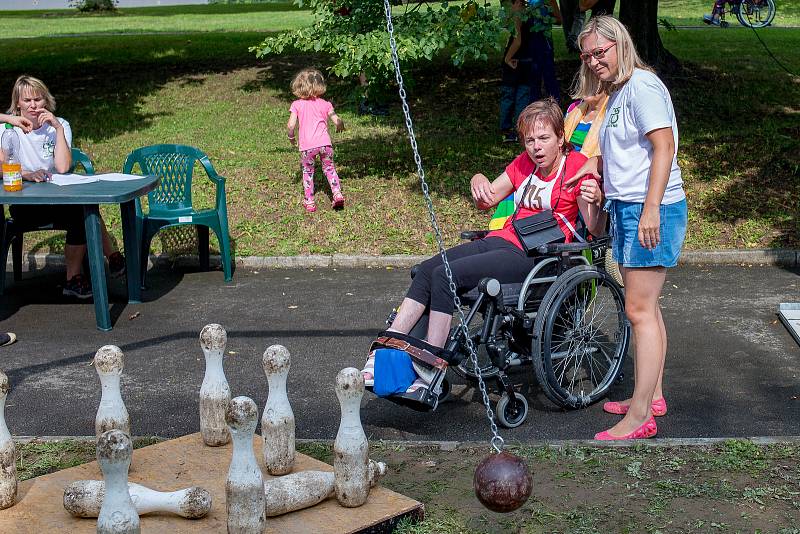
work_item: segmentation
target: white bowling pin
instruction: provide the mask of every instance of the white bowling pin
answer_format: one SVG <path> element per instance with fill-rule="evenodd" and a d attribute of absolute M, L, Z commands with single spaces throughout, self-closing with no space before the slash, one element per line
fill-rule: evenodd
<path fill-rule="evenodd" d="M 267 377 L 269 389 L 268 396 L 261 420 L 261 433 L 263 441 L 263 455 L 267 472 L 272 475 L 284 475 L 291 472 L 294 464 L 295 454 L 295 419 L 288 399 L 286 385 L 291 362 L 289 351 L 281 345 L 273 345 L 266 349 L 263 355 L 262 362 L 263 368 Z"/>
<path fill-rule="evenodd" d="M 129 494 L 127 477 L 132 455 L 132 443 L 130 437 L 118 429 L 112 429 L 101 434 L 97 441 L 97 460 L 103 474 L 105 491 L 101 507 L 98 515 L 97 534 L 140 534 L 140 524 L 139 517 Z"/>
<path fill-rule="evenodd" d="M 335 390 L 341 407 L 341 417 L 340 426 L 334 444 L 334 465 L 336 496 L 339 503 L 346 507 L 355 507 L 363 505 L 366 501 L 369 493 L 368 442 L 362 427 L 360 417 L 360 403 L 364 393 L 364 379 L 360 371 L 354 368 L 345 368 L 339 372 L 336 378 Z"/>
<path fill-rule="evenodd" d="M 313 506 L 327 499 L 335 494 L 335 476 L 333 472 L 311 471 L 303 471 L 265 481 L 266 513 L 268 517 L 276 516 Z M 375 486 L 379 480 L 386 472 L 386 464 L 369 460 L 369 479 L 370 487 Z"/>
<path fill-rule="evenodd" d="M 223 370 L 223 357 L 227 340 L 227 335 L 223 327 L 217 324 L 209 324 L 204 327 L 200 334 L 200 342 L 205 358 L 206 365 L 204 377 L 200 391 L 199 398 L 200 430 L 204 443 L 209 446 L 220 446 L 226 444 L 230 441 L 230 436 L 225 420 L 225 411 L 231 397 L 230 389 Z"/>
<path fill-rule="evenodd" d="M 124 355 L 119 347 L 112 345 L 105 345 L 98 350 L 94 358 L 94 364 L 101 383 L 102 393 L 100 404 L 96 415 L 95 424 L 96 437 L 111 429 L 117 429 L 131 436 L 129 416 L 121 396 L 120 385 L 120 379 L 124 366 Z"/>
<path fill-rule="evenodd" d="M 203 518 L 211 509 L 212 501 L 210 493 L 202 487 L 193 487 L 171 492 L 156 491 L 144 486 L 128 482 L 128 488 L 131 499 L 137 512 L 140 516 L 152 512 L 167 512 L 191 519 Z M 87 518 L 98 517 L 104 497 L 105 485 L 103 481 L 95 480 L 81 480 L 72 483 L 65 488 L 63 500 L 64 507 L 72 516 Z"/>
<path fill-rule="evenodd" d="M 253 400 L 248 397 L 240 396 L 231 400 L 226 410 L 225 416 L 233 441 L 233 448 L 231 461 L 226 482 L 226 502 L 228 534 L 262 534 L 266 525 L 264 483 L 263 476 L 254 454 L 253 443 L 259 410 Z"/>
<path fill-rule="evenodd" d="M 10 391 L 10 382 L 6 374 L 0 371 L 0 509 L 4 509 L 13 506 L 16 500 L 17 490 L 16 451 L 14 442 L 6 424 L 4 414 L 6 399 L 7 395 Z"/>

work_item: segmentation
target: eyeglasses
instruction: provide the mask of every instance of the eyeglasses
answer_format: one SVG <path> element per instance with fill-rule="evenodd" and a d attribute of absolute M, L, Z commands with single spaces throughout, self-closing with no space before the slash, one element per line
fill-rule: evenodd
<path fill-rule="evenodd" d="M 606 46 L 593 49 L 589 52 L 583 53 L 580 54 L 580 58 L 584 63 L 589 63 L 592 57 L 596 60 L 602 60 L 605 56 L 606 52 L 617 44 L 616 42 L 612 42 Z"/>

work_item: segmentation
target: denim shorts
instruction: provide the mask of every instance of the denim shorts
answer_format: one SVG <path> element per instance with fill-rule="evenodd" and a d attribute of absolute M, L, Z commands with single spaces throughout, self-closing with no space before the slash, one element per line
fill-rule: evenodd
<path fill-rule="evenodd" d="M 660 242 L 654 249 L 648 250 L 639 243 L 638 228 L 643 204 L 611 200 L 609 211 L 610 215 L 613 259 L 622 266 L 635 268 L 644 267 L 674 267 L 677 263 L 685 237 L 687 225 L 687 203 L 685 198 L 678 202 L 660 206 Z"/>

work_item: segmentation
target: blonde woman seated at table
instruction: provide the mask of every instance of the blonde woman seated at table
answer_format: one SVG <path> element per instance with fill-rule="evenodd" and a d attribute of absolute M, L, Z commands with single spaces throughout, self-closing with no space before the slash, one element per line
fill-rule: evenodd
<path fill-rule="evenodd" d="M 72 165 L 71 151 L 72 133 L 69 123 L 65 119 L 55 116 L 56 100 L 42 81 L 34 77 L 23 75 L 16 80 L 12 90 L 11 105 L 7 112 L 14 120 L 0 120 L 14 125 L 20 139 L 20 158 L 23 181 L 40 182 L 49 180 L 53 173 L 66 173 Z M 52 225 L 65 228 L 67 232 L 64 250 L 67 279 L 63 289 L 63 295 L 85 299 L 92 298 L 91 282 L 80 272 L 86 251 L 86 241 L 83 209 L 81 205 L 64 204 L 43 206 L 29 205 L 10 205 L 10 212 L 13 219 L 23 227 Z M 101 226 L 104 255 L 109 259 L 109 270 L 112 276 L 124 274 L 125 260 L 121 253 L 115 249 L 104 223 Z M 4 160 L 6 156 L 0 152 Z"/>

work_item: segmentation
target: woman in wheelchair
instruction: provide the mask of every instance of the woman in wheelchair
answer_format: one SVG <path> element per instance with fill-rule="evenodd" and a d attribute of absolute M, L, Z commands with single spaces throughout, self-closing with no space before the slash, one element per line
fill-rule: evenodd
<path fill-rule="evenodd" d="M 516 126 L 524 149 L 495 180 L 490 182 L 484 174 L 476 174 L 471 181 L 471 193 L 477 207 L 482 210 L 490 209 L 513 192 L 518 210 L 516 217 L 520 219 L 551 209 L 568 242 L 572 242 L 576 233 L 575 227 L 579 212 L 590 233 L 604 233 L 605 215 L 601 210 L 602 190 L 596 179 L 590 177 L 568 187 L 564 185 L 586 161 L 586 156 L 572 150 L 564 135 L 564 117 L 555 99 L 549 98 L 532 103 L 521 112 Z M 489 232 L 486 237 L 456 246 L 446 251 L 457 293 L 462 294 L 476 287 L 483 278 L 490 276 L 502 283 L 520 283 L 536 264 L 537 258 L 528 256 L 522 247 L 512 226 L 513 217 L 509 217 L 502 229 Z M 388 331 L 407 335 L 425 312 L 429 312 L 426 342 L 433 347 L 443 347 L 449 335 L 454 307 L 453 296 L 441 257 L 437 255 L 420 264 L 409 289 Z M 374 362 L 371 357 L 363 371 L 366 384 L 370 385 L 374 377 Z M 411 384 L 408 392 L 427 385 L 423 377 Z"/>

